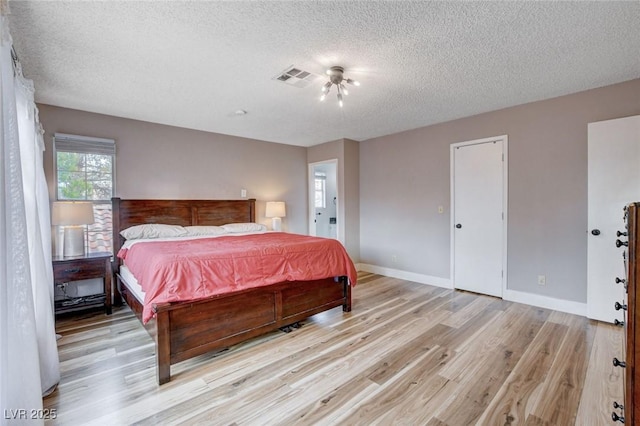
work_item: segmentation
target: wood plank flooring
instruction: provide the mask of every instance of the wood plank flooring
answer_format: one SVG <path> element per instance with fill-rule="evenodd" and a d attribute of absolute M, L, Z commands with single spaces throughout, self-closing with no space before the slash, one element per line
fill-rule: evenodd
<path fill-rule="evenodd" d="M 301 328 L 289 333 L 275 332 L 216 353 L 204 355 L 172 367 L 172 381 L 160 387 L 155 382 L 154 343 L 127 307 L 116 308 L 111 316 L 95 313 L 57 320 L 62 380 L 57 390 L 44 400 L 45 408 L 56 408 L 58 417 L 48 424 L 128 424 L 151 425 L 161 424 L 272 425 L 308 424 L 491 425 L 609 425 L 613 401 L 623 401 L 622 369 L 613 367 L 611 359 L 622 354 L 622 328 L 580 317 L 466 292 L 454 291 L 361 272 L 359 284 L 354 288 L 353 312 L 344 314 L 339 308 L 311 317 Z"/>

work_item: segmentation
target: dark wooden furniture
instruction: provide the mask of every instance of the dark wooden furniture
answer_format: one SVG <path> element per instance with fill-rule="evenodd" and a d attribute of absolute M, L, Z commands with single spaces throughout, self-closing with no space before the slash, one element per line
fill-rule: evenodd
<path fill-rule="evenodd" d="M 615 309 L 625 314 L 622 322 L 616 319 L 615 323 L 625 327 L 625 343 L 623 351 L 624 359 L 614 358 L 613 364 L 624 369 L 624 401 L 622 405 L 614 401 L 614 411 L 611 419 L 627 424 L 634 425 L 636 420 L 640 421 L 640 379 L 637 374 L 637 370 L 640 363 L 640 349 L 636 342 L 640 343 L 640 316 L 637 311 L 640 306 L 640 292 L 638 288 L 640 275 L 640 203 L 632 203 L 627 206 L 625 214 L 626 220 L 626 230 L 618 233 L 617 247 L 627 247 L 624 255 L 626 263 L 626 277 L 618 277 L 615 282 L 624 284 L 627 296 L 627 301 L 616 302 Z"/>
<path fill-rule="evenodd" d="M 104 293 L 89 297 L 68 300 L 56 301 L 55 306 L 55 313 L 57 314 L 75 311 L 100 306 L 104 306 L 107 314 L 111 314 L 112 310 L 112 286 L 111 253 L 95 253 L 82 256 L 72 257 L 52 257 L 53 265 L 54 285 L 59 285 L 75 281 L 96 278 L 103 278 L 104 282 Z"/>
<path fill-rule="evenodd" d="M 143 325 L 156 342 L 157 378 L 159 385 L 169 381 L 171 365 L 210 351 L 223 348 L 297 322 L 317 313 L 340 306 L 347 312 L 351 310 L 351 289 L 345 276 L 337 280 L 331 277 L 323 280 L 285 282 L 216 296 L 202 300 L 175 303 L 153 304 L 155 318 Z M 234 222 L 255 222 L 255 200 L 126 200 L 112 198 L 113 212 L 114 248 L 116 254 L 125 241 L 120 235 L 120 231 L 134 225 L 149 223 L 160 223 L 186 226 L 193 225 L 221 225 Z M 141 320 L 143 306 L 119 274 L 117 280 L 122 294 L 127 303 Z M 115 263 L 117 272 L 121 261 L 116 257 Z"/>

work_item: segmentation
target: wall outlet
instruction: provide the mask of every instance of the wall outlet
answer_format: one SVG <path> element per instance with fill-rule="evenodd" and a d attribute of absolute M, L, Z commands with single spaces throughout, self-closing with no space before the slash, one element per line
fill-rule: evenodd
<path fill-rule="evenodd" d="M 544 275 L 539 275 L 538 278 L 538 285 L 543 286 L 547 285 L 546 284 L 546 276 Z"/>
<path fill-rule="evenodd" d="M 397 264 L 398 259 L 397 255 L 392 255 L 391 258 L 391 262 L 395 264 L 396 262 Z"/>
<path fill-rule="evenodd" d="M 246 198 L 247 196 L 247 190 L 245 189 L 241 189 L 241 198 Z"/>

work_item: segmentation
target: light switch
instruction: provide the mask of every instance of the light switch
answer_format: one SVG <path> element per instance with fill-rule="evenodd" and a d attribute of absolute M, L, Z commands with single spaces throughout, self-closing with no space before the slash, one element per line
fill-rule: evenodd
<path fill-rule="evenodd" d="M 442 214 L 444 211 L 444 207 L 442 206 L 438 206 L 438 213 Z"/>
<path fill-rule="evenodd" d="M 246 198 L 247 197 L 247 193 L 246 189 L 241 189 L 241 196 L 242 198 Z"/>

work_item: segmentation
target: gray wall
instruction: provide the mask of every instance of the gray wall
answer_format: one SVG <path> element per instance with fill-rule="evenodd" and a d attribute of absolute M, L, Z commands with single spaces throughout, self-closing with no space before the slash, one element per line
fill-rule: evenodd
<path fill-rule="evenodd" d="M 307 150 L 307 162 L 312 163 L 334 159 L 338 160 L 337 170 L 338 184 L 338 238 L 344 245 L 353 261 L 358 262 L 360 258 L 360 222 L 359 165 L 359 142 L 348 139 L 341 139 L 310 147 Z"/>
<path fill-rule="evenodd" d="M 360 261 L 360 183 L 359 179 L 360 175 L 359 142 L 348 139 L 343 139 L 344 164 L 343 177 L 343 181 L 345 197 L 344 199 L 346 231 L 345 240 L 345 246 L 354 262 Z"/>
<path fill-rule="evenodd" d="M 586 302 L 587 198 L 587 123 L 640 114 L 640 79 L 628 82 L 470 117 L 361 142 L 344 139 L 308 148 L 270 143 L 143 122 L 43 105 L 39 105 L 41 120 L 46 131 L 45 171 L 49 183 L 53 182 L 51 141 L 53 133 L 58 132 L 116 139 L 117 146 L 117 195 L 126 198 L 240 198 L 240 188 L 247 188 L 249 197 L 258 198 L 258 221 L 269 225 L 269 219 L 264 218 L 264 200 L 282 200 L 287 202 L 287 215 L 282 226 L 290 232 L 307 233 L 307 163 L 338 158 L 344 199 L 340 206 L 346 224 L 345 245 L 354 261 L 436 277 L 448 278 L 450 265 L 450 216 L 449 147 L 451 143 L 505 134 L 509 136 L 509 191 L 508 288 L 578 302 Z M 538 274 L 546 274 L 547 284 L 544 288 L 537 285 Z M 438 205 L 446 206 L 443 214 L 438 213 Z"/>
<path fill-rule="evenodd" d="M 306 148 L 260 141 L 192 130 L 56 107 L 47 105 L 38 105 L 42 124 L 45 130 L 45 173 L 50 186 L 51 199 L 55 196 L 53 190 L 53 176 L 52 137 L 55 132 L 116 139 L 116 195 L 123 198 L 157 198 L 240 199 L 241 189 L 246 189 L 248 198 L 257 198 L 257 221 L 270 226 L 271 220 L 264 217 L 265 202 L 272 200 L 286 201 L 287 215 L 283 220 L 283 229 L 295 233 L 307 233 L 307 195 Z"/>
<path fill-rule="evenodd" d="M 570 95 L 523 105 L 360 142 L 360 262 L 436 277 L 450 278 L 450 202 L 449 147 L 451 143 L 507 134 L 509 154 L 508 269 L 508 288 L 576 302 L 586 302 L 587 240 L 587 123 L 640 114 L 640 79 Z M 546 274 L 547 285 L 543 287 L 537 285 L 537 274 Z M 438 214 L 438 205 L 446 206 L 444 214 Z M 395 264 L 390 260 L 394 254 L 398 258 Z"/>

